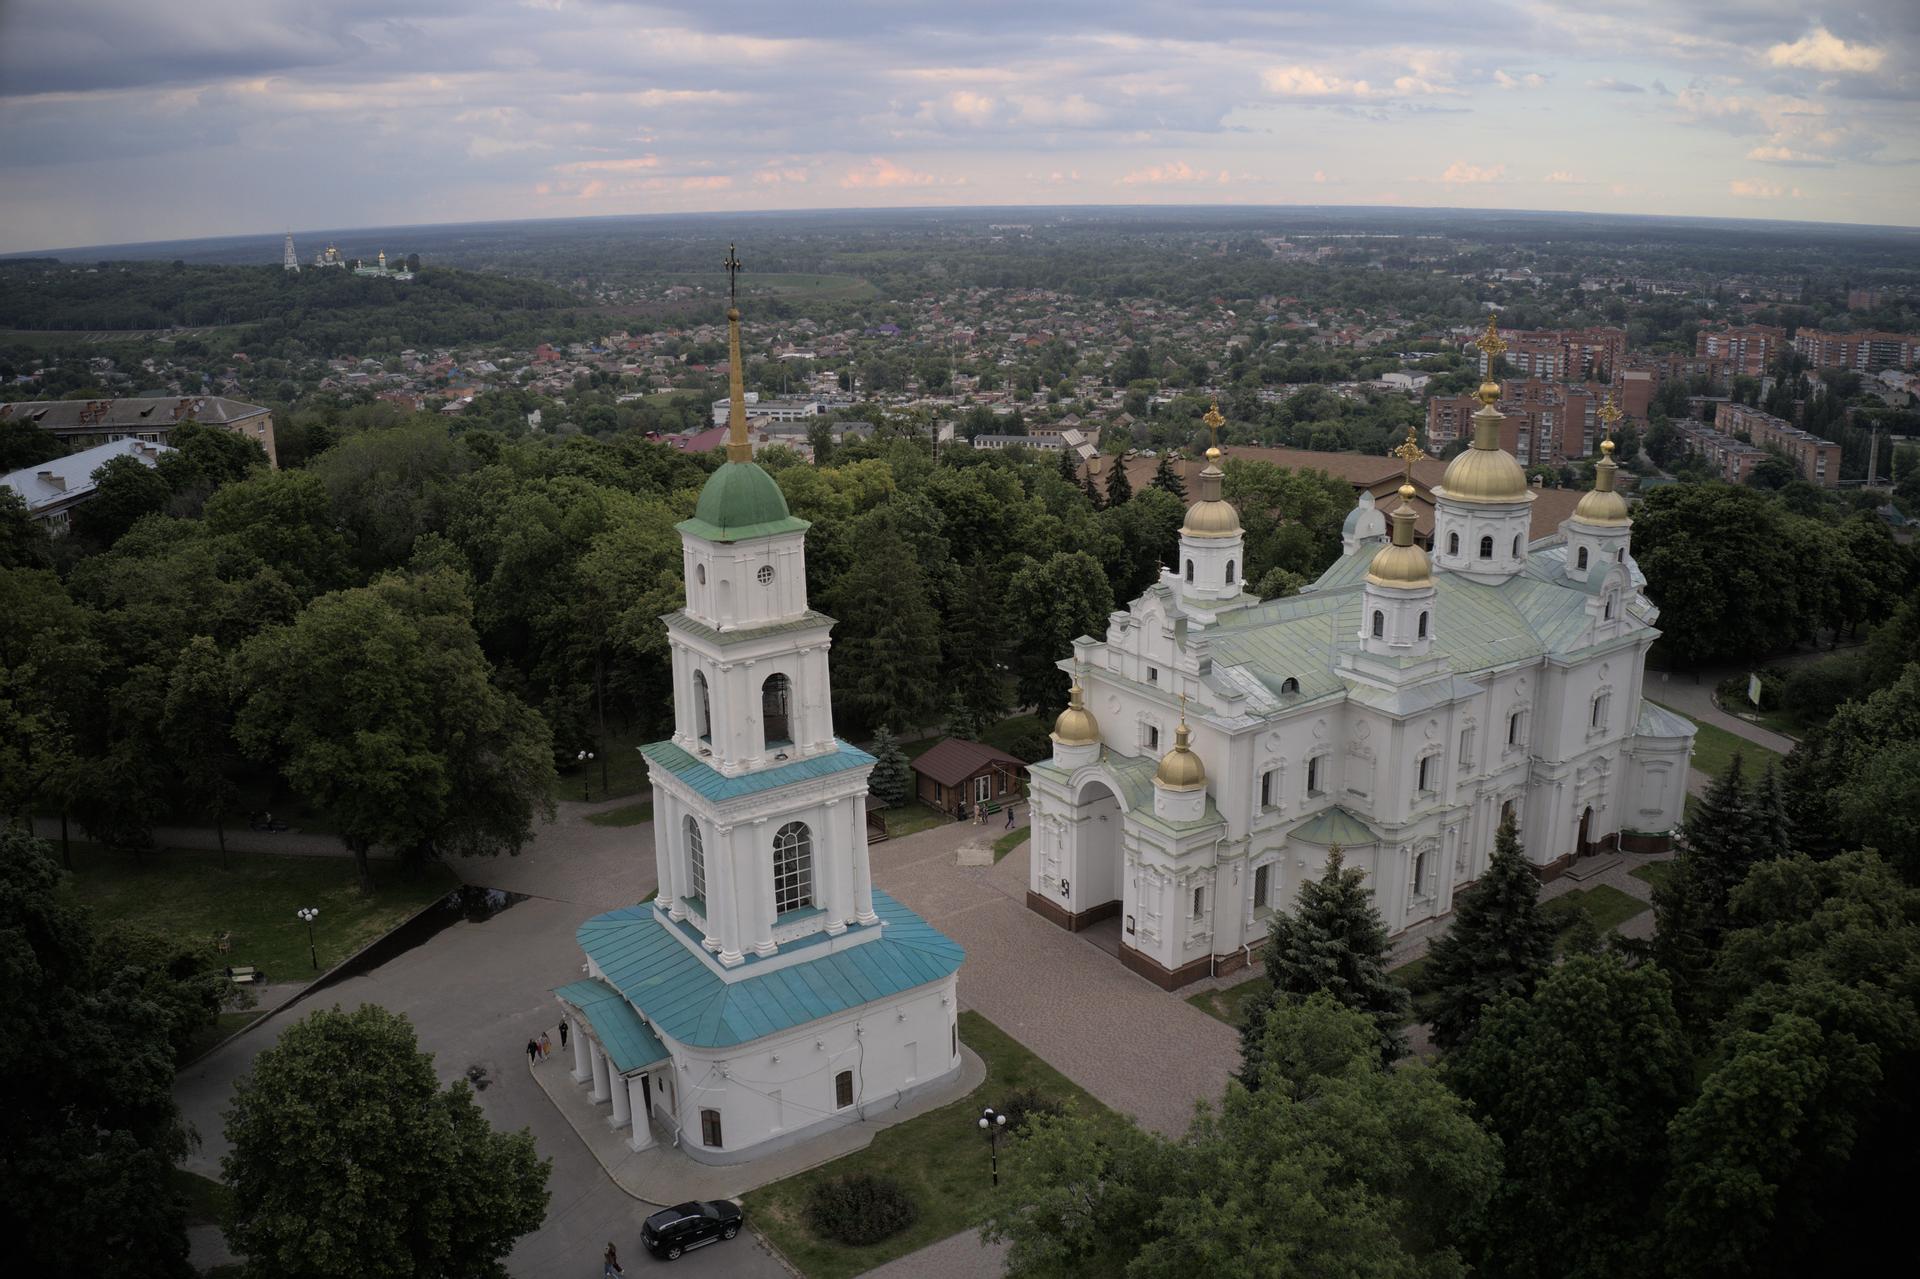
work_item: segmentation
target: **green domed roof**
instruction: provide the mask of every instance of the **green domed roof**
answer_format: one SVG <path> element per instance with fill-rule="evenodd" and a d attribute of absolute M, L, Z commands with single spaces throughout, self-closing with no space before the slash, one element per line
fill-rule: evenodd
<path fill-rule="evenodd" d="M 714 541 L 736 541 L 807 529 L 808 522 L 793 517 L 774 478 L 753 462 L 727 462 L 711 476 L 702 489 L 693 519 L 681 523 L 680 530 Z"/>

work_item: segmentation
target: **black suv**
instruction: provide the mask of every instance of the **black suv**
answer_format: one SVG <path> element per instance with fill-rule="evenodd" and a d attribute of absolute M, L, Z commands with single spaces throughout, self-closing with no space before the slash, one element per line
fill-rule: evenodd
<path fill-rule="evenodd" d="M 744 1213 L 739 1205 L 729 1201 L 686 1202 L 657 1212 L 645 1220 L 641 1232 L 642 1241 L 649 1251 L 668 1260 L 677 1259 L 683 1252 L 720 1240 L 731 1240 L 741 1231 Z"/>

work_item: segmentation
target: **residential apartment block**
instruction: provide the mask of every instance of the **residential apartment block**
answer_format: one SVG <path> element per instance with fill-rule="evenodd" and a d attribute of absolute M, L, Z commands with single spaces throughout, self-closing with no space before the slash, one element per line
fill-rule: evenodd
<path fill-rule="evenodd" d="M 1748 405 L 1730 403 L 1719 406 L 1713 428 L 1726 435 L 1746 434 L 1755 446 L 1778 449 L 1793 460 L 1805 480 L 1819 487 L 1836 488 L 1840 477 L 1841 449 L 1838 444 L 1818 437 L 1784 420 Z"/>
<path fill-rule="evenodd" d="M 1867 331 L 1838 334 L 1802 329 L 1793 338 L 1793 348 L 1818 369 L 1844 369 L 1867 373 L 1889 368 L 1910 369 L 1920 362 L 1920 335 Z"/>
<path fill-rule="evenodd" d="M 1503 416 L 1501 446 L 1525 466 L 1549 464 L 1559 459 L 1586 456 L 1598 438 L 1597 413 L 1606 393 L 1603 387 L 1562 384 L 1540 378 L 1507 381 L 1498 407 Z M 1472 434 L 1472 416 L 1481 404 L 1473 395 L 1435 396 L 1427 402 L 1427 434 L 1430 447 L 1436 450 Z"/>
<path fill-rule="evenodd" d="M 123 438 L 0 476 L 0 488 L 10 489 L 21 497 L 31 518 L 47 526 L 49 536 L 64 536 L 70 529 L 72 510 L 93 496 L 96 488 L 94 477 L 98 470 L 118 457 L 131 457 L 149 467 L 157 465 L 159 455 L 171 451 L 167 446 L 128 438 Z"/>
<path fill-rule="evenodd" d="M 218 396 L 176 397 L 171 396 L 95 400 L 31 401 L 0 404 L 0 420 L 25 421 L 74 445 L 88 446 L 130 439 L 150 444 L 166 444 L 174 427 L 183 422 L 197 422 L 222 428 L 260 443 L 270 466 L 278 468 L 273 419 L 269 409 Z"/>
<path fill-rule="evenodd" d="M 1625 358 L 1628 334 L 1623 329 L 1601 326 L 1585 329 L 1522 331 L 1502 330 L 1501 335 L 1508 345 L 1503 358 L 1509 367 L 1530 377 L 1548 380 L 1608 381 L 1616 364 Z"/>
<path fill-rule="evenodd" d="M 1698 332 L 1696 343 L 1696 358 L 1703 360 L 1722 361 L 1725 375 L 1764 376 L 1789 345 L 1784 328 L 1762 325 L 1746 325 Z"/>
<path fill-rule="evenodd" d="M 1707 425 L 1676 421 L 1675 425 L 1683 438 L 1689 451 L 1704 458 L 1717 477 L 1731 484 L 1743 484 L 1756 465 L 1769 456 L 1765 449 L 1736 440 Z"/>

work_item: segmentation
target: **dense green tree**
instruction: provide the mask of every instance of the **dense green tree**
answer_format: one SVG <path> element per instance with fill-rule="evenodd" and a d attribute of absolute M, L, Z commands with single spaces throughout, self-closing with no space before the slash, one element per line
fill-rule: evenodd
<path fill-rule="evenodd" d="M 226 1238 L 256 1279 L 353 1275 L 414 1279 L 418 1276 L 506 1277 L 503 1259 L 519 1237 L 538 1227 L 547 1210 L 551 1161 L 538 1157 L 531 1134 L 493 1132 L 464 1079 L 441 1088 L 430 1055 L 420 1051 L 406 1018 L 370 1004 L 351 1012 L 316 1011 L 286 1030 L 238 1082 L 224 1130 L 232 1148 L 221 1163 L 234 1203 Z"/>
<path fill-rule="evenodd" d="M 942 675 L 953 691 L 954 700 L 974 725 L 975 732 L 1000 719 L 1008 708 L 1006 664 L 1009 620 L 1002 593 L 985 561 L 977 556 L 949 588 L 942 637 Z"/>
<path fill-rule="evenodd" d="M 95 639 L 93 618 L 75 604 L 51 572 L 17 568 L 0 570 L 0 824 L 27 819 L 51 805 L 66 811 L 71 793 L 84 774 L 82 754 L 105 673 L 106 658 Z"/>
<path fill-rule="evenodd" d="M 207 496 L 222 485 L 245 479 L 252 471 L 268 466 L 264 448 L 255 440 L 220 427 L 192 421 L 177 424 L 168 436 L 169 451 L 159 456 L 155 468 L 174 496 L 173 509 L 199 510 Z"/>
<path fill-rule="evenodd" d="M 1105 491 L 1106 505 L 1110 507 L 1122 505 L 1132 499 L 1134 491 L 1123 456 L 1116 456 L 1109 465 Z"/>
<path fill-rule="evenodd" d="M 554 771 L 550 732 L 536 713 L 494 685 L 477 643 L 462 579 L 448 570 L 408 577 L 388 576 L 371 587 L 333 593 L 313 601 L 291 625 L 267 631 L 249 641 L 239 655 L 240 708 L 235 737 L 255 757 L 274 760 L 291 786 L 326 814 L 354 854 L 363 889 L 372 889 L 367 855 L 376 843 L 405 855 L 516 853 L 529 837 L 536 813 L 550 813 Z"/>
<path fill-rule="evenodd" d="M 1382 1061 L 1391 1062 L 1407 1052 L 1405 1029 L 1410 1011 L 1409 992 L 1387 974 L 1388 939 L 1385 925 L 1373 904 L 1364 869 L 1345 866 L 1340 848 L 1330 850 L 1322 877 L 1302 883 L 1293 911 L 1276 913 L 1261 952 L 1265 981 L 1243 1007 L 1241 1083 L 1252 1089 L 1261 1088 L 1267 1068 L 1265 1025 L 1270 1009 L 1322 993 L 1372 1020 Z"/>
<path fill-rule="evenodd" d="M 1171 451 L 1162 452 L 1150 483 L 1152 487 L 1167 493 L 1184 504 L 1187 496 L 1185 484 L 1174 464 L 1174 457 Z"/>
<path fill-rule="evenodd" d="M 32 516 L 21 496 L 10 488 L 0 488 L 0 569 L 15 568 L 44 568 L 49 566 L 52 552 L 51 541 L 43 524 Z"/>
<path fill-rule="evenodd" d="M 0 969 L 5 1013 L 0 1042 L 0 1149 L 4 1150 L 5 1195 L 0 1195 L 0 1220 L 18 1267 L 49 1275 L 191 1275 L 182 1206 L 173 1191 L 173 1162 L 187 1152 L 187 1137 L 172 1099 L 175 1011 L 151 998 L 151 970 L 98 944 L 45 844 L 16 829 L 0 827 Z"/>
<path fill-rule="evenodd" d="M 1525 860 L 1511 816 L 1501 823 L 1487 868 L 1472 887 L 1456 897 L 1454 918 L 1447 931 L 1429 947 L 1425 978 L 1433 1011 L 1431 1023 L 1435 1043 L 1450 1050 L 1469 1037 L 1488 1008 L 1505 997 L 1530 998 L 1537 982 L 1553 966 L 1554 927 L 1538 908 L 1538 881 Z"/>
<path fill-rule="evenodd" d="M 167 686 L 160 734 L 187 797 L 200 814 L 213 820 L 223 866 L 226 862 L 225 817 L 233 808 L 238 788 L 232 776 L 237 765 L 233 734 L 234 710 L 233 673 L 228 659 L 209 637 L 201 636 L 191 641 L 174 665 Z"/>
<path fill-rule="evenodd" d="M 1232 1083 L 1218 1113 L 1205 1108 L 1184 1138 L 1175 1143 L 1123 1126 L 1074 1118 L 1036 1120 L 1008 1157 L 1007 1188 L 992 1211 L 987 1234 L 1010 1242 L 1008 1273 L 1014 1276 L 1127 1276 L 1131 1279 L 1174 1279 L 1195 1274 L 1244 1279 L 1286 1274 L 1337 1274 L 1362 1279 L 1463 1277 L 1468 1271 L 1454 1243 L 1463 1224 L 1475 1220 L 1496 1187 L 1498 1148 L 1427 1069 L 1382 1067 L 1373 1021 L 1321 994 L 1270 1009 L 1261 1033 L 1273 1045 L 1263 1086 L 1252 1092 Z"/>
<path fill-rule="evenodd" d="M 869 791 L 882 805 L 890 807 L 904 803 L 912 795 L 914 778 L 911 766 L 898 741 L 887 726 L 882 725 L 876 731 L 869 749 L 876 762 L 869 778 Z"/>
<path fill-rule="evenodd" d="M 1448 1078 L 1503 1147 L 1505 1170 L 1477 1248 L 1477 1263 L 1486 1274 L 1517 1279 L 1617 1279 L 1656 1273 L 1657 1192 L 1665 1167 L 1665 1129 L 1690 1089 L 1692 1066 L 1665 975 L 1654 965 L 1631 967 L 1617 954 L 1573 956 L 1538 984 L 1531 1000 L 1507 999 L 1486 1012 L 1477 1033 L 1448 1060 Z"/>
<path fill-rule="evenodd" d="M 1050 715 L 1065 707 L 1070 680 L 1054 663 L 1071 653 L 1074 639 L 1088 635 L 1104 635 L 1113 600 L 1107 577 L 1099 562 L 1083 551 L 1057 552 L 1044 561 L 1032 561 L 1015 573 L 1007 589 L 1005 614 L 1017 626 L 1018 645 L 1012 659 L 1019 701 Z"/>
<path fill-rule="evenodd" d="M 73 527 L 76 534 L 102 546 L 110 546 L 144 516 L 164 511 L 172 494 L 167 481 L 154 466 L 130 456 L 119 456 L 111 459 L 94 471 L 94 493 L 74 511 Z"/>
<path fill-rule="evenodd" d="M 892 723 L 914 728 L 934 722 L 940 713 L 940 618 L 929 600 L 927 585 L 918 563 L 890 512 L 883 510 L 863 518 L 854 561 L 835 587 L 829 604 L 844 629 L 835 646 L 838 662 L 833 687 L 836 718 L 853 727 Z"/>

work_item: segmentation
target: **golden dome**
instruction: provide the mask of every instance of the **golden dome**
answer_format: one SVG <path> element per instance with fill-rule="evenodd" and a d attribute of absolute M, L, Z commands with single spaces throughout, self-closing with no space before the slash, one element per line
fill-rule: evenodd
<path fill-rule="evenodd" d="M 1083 705 L 1083 689 L 1077 678 L 1071 689 L 1069 705 L 1056 720 L 1051 737 L 1055 743 L 1068 746 L 1090 745 L 1100 742 L 1099 728 L 1094 715 Z"/>
<path fill-rule="evenodd" d="M 1392 514 L 1393 532 L 1392 542 L 1378 551 L 1369 565 L 1367 581 L 1376 585 L 1392 587 L 1426 587 L 1432 585 L 1429 561 L 1426 552 L 1413 542 L 1413 526 L 1417 515 L 1410 503 L 1415 491 L 1410 483 L 1404 483 L 1399 490 L 1401 505 Z"/>
<path fill-rule="evenodd" d="M 1241 536 L 1242 531 L 1237 509 L 1224 499 L 1196 501 L 1188 510 L 1181 531 L 1184 536 L 1206 538 L 1228 538 Z"/>
<path fill-rule="evenodd" d="M 1619 525 L 1630 523 L 1628 505 L 1624 497 L 1614 489 L 1615 473 L 1618 468 L 1611 456 L 1615 448 L 1614 442 L 1610 439 L 1602 442 L 1603 459 L 1596 465 L 1595 488 L 1582 496 L 1574 513 L 1574 519 L 1586 524 Z"/>
<path fill-rule="evenodd" d="M 1525 473 L 1513 456 L 1499 447 L 1498 428 L 1504 417 L 1489 405 L 1475 414 L 1476 432 L 1472 446 L 1449 462 L 1441 484 L 1445 497 L 1452 500 L 1483 503 L 1503 503 L 1530 500 L 1532 496 Z"/>
<path fill-rule="evenodd" d="M 1176 791 L 1191 791 L 1203 789 L 1206 781 L 1205 767 L 1199 756 L 1189 748 L 1190 733 L 1183 715 L 1176 731 L 1175 746 L 1161 758 L 1154 778 L 1155 784 L 1164 789 Z"/>

